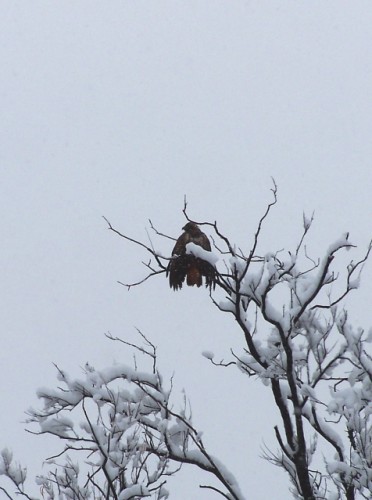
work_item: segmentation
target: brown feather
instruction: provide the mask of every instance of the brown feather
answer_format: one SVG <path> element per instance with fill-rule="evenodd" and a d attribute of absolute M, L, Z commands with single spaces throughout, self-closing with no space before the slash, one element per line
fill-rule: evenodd
<path fill-rule="evenodd" d="M 187 281 L 186 281 L 188 286 L 192 286 L 197 285 L 199 288 L 202 284 L 202 275 L 195 262 L 194 262 L 189 268 L 187 272 Z"/>
<path fill-rule="evenodd" d="M 169 263 L 167 270 L 167 277 L 169 274 L 169 279 L 170 287 L 175 290 L 181 289 L 186 277 L 186 282 L 188 286 L 192 286 L 197 285 L 199 288 L 202 284 L 202 277 L 205 276 L 205 283 L 207 287 L 215 287 L 215 268 L 209 262 L 190 254 L 186 254 L 186 245 L 191 242 L 201 247 L 207 251 L 211 251 L 211 246 L 208 238 L 199 228 L 196 224 L 189 222 L 184 227 L 184 233 L 178 238 L 172 252 L 172 258 Z"/>

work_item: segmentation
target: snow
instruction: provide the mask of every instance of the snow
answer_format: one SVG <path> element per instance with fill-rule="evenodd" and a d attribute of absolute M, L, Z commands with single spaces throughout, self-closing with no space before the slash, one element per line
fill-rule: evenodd
<path fill-rule="evenodd" d="M 349 280 L 349 288 L 352 289 L 358 289 L 360 286 L 361 279 L 359 275 L 358 277 L 357 277 L 353 279 Z"/>
<path fill-rule="evenodd" d="M 69 433 L 73 428 L 74 425 L 72 420 L 64 416 L 57 416 L 59 417 L 45 418 L 41 418 L 39 421 L 41 432 L 48 432 L 60 437 L 69 437 Z"/>
<path fill-rule="evenodd" d="M 348 241 L 349 233 L 344 233 L 340 238 L 336 240 L 329 246 L 327 251 L 328 255 L 332 255 L 333 254 L 338 250 L 344 247 L 347 249 L 350 249 L 350 242 Z"/>
<path fill-rule="evenodd" d="M 235 312 L 235 304 L 233 300 L 230 299 L 232 298 L 228 298 L 225 300 L 220 300 L 218 306 L 222 311 L 227 312 Z"/>
<path fill-rule="evenodd" d="M 310 385 L 306 384 L 302 384 L 301 387 L 301 393 L 303 397 L 308 397 L 313 400 L 316 401 L 316 393 L 315 391 Z"/>
<path fill-rule="evenodd" d="M 265 311 L 267 318 L 271 321 L 279 324 L 284 331 L 288 331 L 291 324 L 292 316 L 290 312 L 282 311 L 277 310 L 269 300 L 265 300 Z"/>
<path fill-rule="evenodd" d="M 245 324 L 250 324 L 245 308 L 250 303 L 263 313 L 254 323 L 254 344 L 258 355 L 257 359 L 246 350 L 240 357 L 235 358 L 236 365 L 243 373 L 253 374 L 268 386 L 273 379 L 279 381 L 282 402 L 286 405 L 291 419 L 294 412 L 307 418 L 306 426 L 320 427 L 321 433 L 343 450 L 343 436 L 333 421 L 339 421 L 357 433 L 367 453 L 372 447 L 368 417 L 372 412 L 372 385 L 370 376 L 372 372 L 372 358 L 362 351 L 363 330 L 353 330 L 347 322 L 346 314 L 337 314 L 336 307 L 329 311 L 330 319 L 325 320 L 318 308 L 301 310 L 322 285 L 320 281 L 331 254 L 327 255 L 313 270 L 302 272 L 296 269 L 296 256 L 292 254 L 288 261 L 278 260 L 277 254 L 269 253 L 256 261 L 242 281 L 241 290 L 245 295 L 239 312 Z M 58 378 L 61 386 L 54 389 L 40 388 L 38 394 L 44 405 L 42 411 L 31 413 L 33 420 L 39 424 L 41 433 L 49 433 L 65 440 L 66 444 L 75 447 L 80 438 L 90 452 L 84 463 L 95 470 L 103 468 L 107 477 L 114 481 L 125 471 L 128 486 L 118 497 L 124 499 L 151 495 L 144 485 L 142 466 L 150 455 L 156 463 L 149 466 L 146 477 L 156 482 L 169 456 L 207 470 L 216 467 L 235 498 L 244 499 L 235 478 L 218 460 L 204 452 L 200 431 L 195 430 L 183 407 L 177 414 L 170 402 L 170 391 L 165 389 L 158 373 L 149 373 L 121 363 L 98 370 L 86 363 L 83 377 L 73 378 L 65 371 L 58 369 Z M 357 465 L 362 472 L 359 480 L 368 485 L 368 468 L 357 444 L 355 453 L 342 462 L 328 462 L 328 471 L 333 474 L 344 473 L 352 477 Z M 318 376 L 327 385 L 326 379 L 343 362 L 349 362 L 348 380 L 344 377 L 344 384 L 332 384 L 330 401 L 318 399 Z M 26 475 L 20 467 L 10 466 L 12 455 L 4 450 L 0 473 L 11 473 L 15 482 L 21 483 Z M 207 252 L 199 246 L 189 243 L 186 251 L 215 265 L 217 261 L 212 252 Z M 292 353 L 295 388 L 288 385 L 287 356 L 282 344 L 287 341 Z M 219 303 L 221 309 L 235 313 L 236 296 L 233 292 Z M 342 336 L 337 347 L 326 345 L 327 336 L 334 325 L 339 329 L 334 333 Z M 309 438 L 307 451 L 309 464 L 317 450 L 316 436 Z M 246 271 L 244 261 L 233 256 L 229 263 L 240 272 Z M 83 419 L 77 424 L 67 416 L 78 408 Z M 331 246 L 329 252 L 335 252 L 348 241 L 346 237 Z M 72 466 L 67 471 L 71 476 L 71 483 L 77 482 L 78 470 Z M 138 484 L 131 484 L 129 471 L 138 471 Z M 267 329 L 261 335 L 259 322 L 265 319 L 270 321 Z M 205 349 L 201 354 L 211 362 L 214 358 L 214 352 Z M 282 466 L 293 473 L 293 466 L 283 455 Z M 94 416 L 86 420 L 84 411 L 86 403 Z M 164 488 L 158 498 L 166 498 L 169 494 Z M 327 365 L 331 350 L 336 359 Z M 348 286 L 355 287 L 360 283 L 354 279 Z M 300 404 L 294 404 L 294 389 Z M 46 488 L 46 479 L 40 478 L 40 483 Z M 339 359 L 346 350 L 349 357 Z M 294 452 L 284 443 L 288 454 Z M 232 494 L 226 491 L 226 498 L 232 498 Z M 155 458 L 159 449 L 163 455 Z M 300 311 L 302 316 L 294 323 Z M 319 410 L 319 401 L 325 402 Z"/>
<path fill-rule="evenodd" d="M 137 496 L 145 497 L 151 495 L 151 493 L 145 485 L 139 484 L 135 484 L 133 485 L 128 487 L 118 495 L 118 500 L 129 500 L 134 498 Z"/>
<path fill-rule="evenodd" d="M 224 478 L 228 483 L 234 493 L 237 500 L 245 500 L 246 496 L 245 498 L 240 490 L 238 483 L 234 475 L 227 469 L 225 465 L 220 462 L 220 460 L 215 457 L 211 457 L 213 462 L 218 468 Z M 227 498 L 232 498 L 229 494 Z"/>
<path fill-rule="evenodd" d="M 186 417 L 184 408 L 177 414 L 172 406 L 172 415 L 169 411 L 169 390 L 162 388 L 162 378 L 156 374 L 143 372 L 123 364 L 116 365 L 97 370 L 89 364 L 85 366 L 85 376 L 74 379 L 66 372 L 58 369 L 58 379 L 63 382 L 63 387 L 52 389 L 43 388 L 38 391 L 39 397 L 43 400 L 44 406 L 40 412 L 31 410 L 32 420 L 39 423 L 41 433 L 49 433 L 63 439 L 77 450 L 82 443 L 84 450 L 89 442 L 85 464 L 96 470 L 104 467 L 106 476 L 114 482 L 123 469 L 128 470 L 127 487 L 119 496 L 120 500 L 141 496 L 150 496 L 150 492 L 145 486 L 141 471 L 145 460 L 147 465 L 146 474 L 147 479 L 151 478 L 155 484 L 161 476 L 167 455 L 155 458 L 158 450 L 169 451 L 181 461 L 185 459 L 204 469 L 212 469 L 217 460 L 212 461 L 202 450 L 201 438 L 202 432 L 194 430 L 191 424 L 191 417 Z M 235 479 L 219 461 L 217 469 L 237 498 L 243 499 Z M 70 418 L 71 412 L 81 408 L 82 399 L 85 408 L 89 408 L 89 420 L 85 419 L 78 423 Z M 78 491 L 78 470 L 71 465 L 66 472 L 71 473 L 70 481 Z M 39 476 L 38 481 L 46 491 L 50 486 L 47 476 Z M 130 484 L 130 470 L 138 470 L 138 484 Z M 159 498 L 168 498 L 168 491 L 163 488 L 159 494 Z M 208 359 L 213 359 L 214 355 L 211 351 L 204 351 L 203 355 Z M 153 461 L 151 467 L 146 459 L 148 452 L 152 453 Z M 13 473 L 18 481 L 22 478 L 21 469 Z M 11 454 L 4 451 L 4 457 L 11 461 Z M 5 470 L 5 465 L 0 470 Z"/>
<path fill-rule="evenodd" d="M 208 351 L 206 350 L 202 352 L 202 357 L 203 355 L 206 359 L 213 360 L 214 358 L 214 353 L 212 351 Z"/>
<path fill-rule="evenodd" d="M 219 258 L 217 255 L 210 251 L 204 250 L 201 246 L 197 245 L 192 242 L 191 242 L 186 245 L 186 253 L 194 255 L 196 257 L 208 262 L 209 262 L 214 268 L 217 262 L 218 262 Z"/>
<path fill-rule="evenodd" d="M 138 371 L 135 369 L 124 364 L 117 364 L 106 368 L 99 371 L 100 374 L 104 383 L 107 383 L 117 378 L 121 378 L 122 377 L 127 379 L 130 381 L 140 381 L 147 384 L 151 384 L 156 385 L 158 379 L 158 375 L 145 372 Z"/>
<path fill-rule="evenodd" d="M 24 483 L 27 473 L 26 469 L 21 467 L 18 463 L 13 463 L 13 454 L 9 449 L 5 448 L 1 450 L 0 461 L 0 475 L 5 475 L 9 476 L 14 483 L 18 486 Z"/>

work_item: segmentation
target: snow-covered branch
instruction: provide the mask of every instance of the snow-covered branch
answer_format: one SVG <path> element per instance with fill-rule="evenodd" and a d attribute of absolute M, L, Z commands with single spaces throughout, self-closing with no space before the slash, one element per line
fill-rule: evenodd
<path fill-rule="evenodd" d="M 217 486 L 212 485 L 223 497 L 231 499 L 243 499 L 236 481 L 219 460 L 212 456 L 204 446 L 200 433 L 194 426 L 185 401 L 180 410 L 175 410 L 171 401 L 172 385 L 165 386 L 157 366 L 156 347 L 142 335 L 144 346 L 125 341 L 121 342 L 144 355 L 148 360 L 151 371 L 140 371 L 135 360 L 135 367 L 124 364 L 117 364 L 98 370 L 86 363 L 82 377 L 72 378 L 63 369 L 57 368 L 58 388 L 40 388 L 37 394 L 43 403 L 42 408 L 29 410 L 29 424 L 37 424 L 37 429 L 29 432 L 39 435 L 50 434 L 64 443 L 63 448 L 47 460 L 48 472 L 36 478 L 44 498 L 52 499 L 64 494 L 64 498 L 88 499 L 99 493 L 102 497 L 119 500 L 147 497 L 158 499 L 167 498 L 166 479 L 176 473 L 184 463 L 205 471 L 217 480 Z M 27 470 L 13 464 L 11 452 L 3 450 L 1 457 L 0 472 L 12 482 L 17 492 L 31 499 L 24 491 Z"/>
<path fill-rule="evenodd" d="M 299 500 L 346 500 L 369 499 L 372 486 L 372 333 L 353 328 L 343 307 L 343 300 L 359 287 L 362 269 L 371 253 L 372 241 L 363 256 L 342 265 L 341 257 L 345 251 L 356 252 L 347 232 L 331 245 L 323 256 L 310 257 L 306 244 L 314 218 L 303 215 L 303 227 L 295 247 L 286 251 L 261 248 L 262 234 L 277 200 L 277 187 L 274 181 L 271 201 L 265 207 L 249 242 L 234 244 L 216 222 L 196 222 L 210 230 L 213 246 L 202 246 L 197 238 L 185 242 L 182 272 L 198 273 L 195 261 L 206 263 L 213 272 L 213 284 L 208 293 L 218 313 L 227 313 L 235 320 L 243 335 L 241 350 L 227 348 L 228 360 L 216 361 L 212 350 L 205 350 L 203 356 L 218 367 L 234 366 L 251 380 L 256 378 L 272 391 L 273 403 L 279 411 L 279 422 L 273 428 L 279 449 L 265 452 L 266 459 L 288 473 L 293 496 Z M 199 468 L 214 478 L 214 484 L 200 486 L 229 499 L 244 499 L 235 478 L 206 447 L 185 405 L 175 410 L 172 400 L 172 384 L 165 385 L 158 369 L 156 347 L 142 335 L 143 346 L 107 335 L 110 339 L 118 341 L 148 359 L 150 368 L 144 371 L 124 363 L 98 370 L 87 364 L 81 378 L 73 378 L 57 366 L 59 387 L 39 389 L 38 395 L 44 403 L 41 409 L 29 411 L 30 421 L 38 426 L 34 434 L 48 434 L 56 437 L 65 445 L 48 462 L 48 473 L 37 478 L 43 497 L 53 499 L 62 494 L 69 498 L 87 499 L 91 496 L 121 500 L 142 497 L 167 498 L 166 479 L 186 464 Z M 148 274 L 136 283 L 128 284 L 129 289 L 165 272 L 172 255 L 168 240 L 176 240 L 149 224 L 156 237 L 167 242 L 167 251 L 156 250 L 153 242 L 145 244 L 117 230 L 105 219 L 111 231 L 150 254 L 150 260 L 144 263 Z M 18 495 L 31 499 L 25 492 L 26 470 L 13 463 L 11 453 L 4 449 L 0 463 L 0 475 L 6 476 Z M 197 223 L 188 215 L 186 199 L 182 211 L 187 221 Z M 0 490 L 10 497 L 5 487 Z M 85 457 L 78 462 L 76 456 Z"/>
<path fill-rule="evenodd" d="M 294 496 L 307 499 L 328 498 L 332 484 L 339 498 L 354 499 L 372 488 L 370 403 L 371 399 L 371 355 L 367 353 L 366 344 L 372 337 L 353 331 L 342 308 L 343 299 L 359 287 L 362 269 L 371 252 L 372 242 L 362 258 L 350 261 L 343 270 L 338 265 L 340 253 L 355 249 L 347 233 L 331 244 L 322 258 L 309 256 L 306 244 L 314 218 L 303 215 L 303 230 L 295 249 L 265 252 L 260 246 L 262 233 L 272 209 L 277 204 L 277 187 L 275 183 L 272 190 L 273 200 L 268 203 L 259 220 L 250 247 L 235 243 L 218 227 L 217 222 L 195 221 L 188 215 L 186 199 L 182 210 L 186 220 L 208 228 L 212 233 L 214 252 L 206 252 L 200 247 L 189 244 L 187 250 L 216 267 L 216 290 L 210 292 L 212 303 L 222 312 L 233 316 L 243 333 L 246 346 L 240 355 L 234 352 L 232 361 L 216 363 L 213 355 L 208 350 L 204 356 L 215 365 L 224 366 L 233 365 L 250 377 L 254 375 L 271 388 L 275 404 L 279 409 L 283 431 L 276 425 L 275 433 L 279 446 L 279 454 L 270 454 L 270 460 L 284 468 L 291 478 Z M 321 462 L 324 448 L 335 460 L 324 459 L 322 467 L 310 469 L 310 462 Z"/>

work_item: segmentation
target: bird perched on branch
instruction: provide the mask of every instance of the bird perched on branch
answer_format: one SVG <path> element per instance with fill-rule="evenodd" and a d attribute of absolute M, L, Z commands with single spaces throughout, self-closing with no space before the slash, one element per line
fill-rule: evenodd
<path fill-rule="evenodd" d="M 187 253 L 186 246 L 190 242 L 206 251 L 211 253 L 211 247 L 209 239 L 194 222 L 189 222 L 183 227 L 184 233 L 178 239 L 172 252 L 172 257 L 167 268 L 167 277 L 169 274 L 169 284 L 174 290 L 181 289 L 185 278 L 188 286 L 192 286 L 197 285 L 199 288 L 202 284 L 202 278 L 204 275 L 206 287 L 215 287 L 215 281 L 216 271 L 214 265 L 208 259 L 207 255 L 195 248 L 193 253 Z"/>

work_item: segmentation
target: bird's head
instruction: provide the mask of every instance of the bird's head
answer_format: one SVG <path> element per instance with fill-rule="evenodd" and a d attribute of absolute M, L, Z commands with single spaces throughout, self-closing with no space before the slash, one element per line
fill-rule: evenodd
<path fill-rule="evenodd" d="M 182 229 L 186 232 L 190 233 L 191 235 L 195 235 L 200 233 L 201 232 L 199 228 L 196 224 L 192 222 L 188 222 Z"/>

